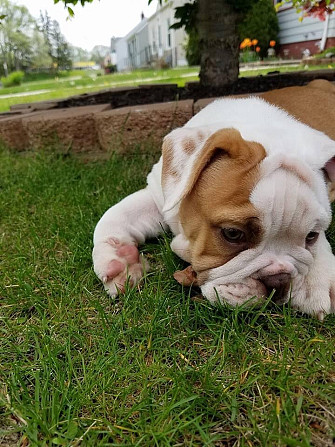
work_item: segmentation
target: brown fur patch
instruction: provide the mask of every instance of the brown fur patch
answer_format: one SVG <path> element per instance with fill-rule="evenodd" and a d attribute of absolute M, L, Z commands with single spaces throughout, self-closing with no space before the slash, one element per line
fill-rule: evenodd
<path fill-rule="evenodd" d="M 171 176 L 177 179 L 179 178 L 179 174 L 173 166 L 174 152 L 174 144 L 172 139 L 168 136 L 164 138 L 162 148 L 163 161 L 162 166 L 162 182 L 163 186 L 165 184 L 168 177 Z"/>
<path fill-rule="evenodd" d="M 306 86 L 302 87 L 292 87 L 274 90 L 259 95 L 268 102 L 284 109 L 300 121 L 319 131 L 323 132 L 335 141 L 335 85 L 323 79 L 318 79 L 311 82 Z M 335 199 L 335 182 L 331 182 L 328 186 L 329 194 L 329 198 L 332 203 Z"/>
<path fill-rule="evenodd" d="M 251 247 L 258 243 L 261 237 L 262 230 L 258 217 L 258 212 L 250 202 L 250 194 L 257 181 L 259 173 L 259 163 L 267 156 L 263 147 L 257 143 L 245 141 L 241 136 L 239 132 L 233 129 L 223 129 L 212 135 L 206 142 L 201 155 L 194 168 L 193 175 L 187 189 L 187 194 L 181 202 L 180 211 L 180 219 L 186 237 L 190 240 L 191 258 L 191 263 L 195 271 L 203 274 L 197 279 L 202 280 L 204 271 L 224 264 L 243 250 Z M 227 242 L 222 235 L 222 228 L 238 228 L 246 233 L 246 243 L 236 244 Z"/>
<path fill-rule="evenodd" d="M 335 86 L 329 82 L 324 80 L 316 80 L 311 82 L 308 86 L 302 87 L 290 87 L 267 92 L 259 95 L 264 99 L 270 103 L 278 106 L 282 108 L 302 122 L 317 130 L 322 131 L 335 141 L 335 93 Z"/>
<path fill-rule="evenodd" d="M 196 147 L 196 141 L 193 139 L 189 138 L 185 138 L 182 142 L 182 144 L 181 145 L 185 153 L 190 154 L 191 154 L 195 151 Z"/>
<path fill-rule="evenodd" d="M 335 84 L 328 81 L 324 79 L 316 79 L 312 81 L 305 87 L 309 88 L 313 88 L 317 89 L 322 90 L 329 93 L 335 94 Z"/>

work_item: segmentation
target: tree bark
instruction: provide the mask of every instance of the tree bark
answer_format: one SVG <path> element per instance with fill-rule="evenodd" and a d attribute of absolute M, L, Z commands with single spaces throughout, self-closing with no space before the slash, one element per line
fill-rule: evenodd
<path fill-rule="evenodd" d="M 201 57 L 200 84 L 205 87 L 224 87 L 232 83 L 238 79 L 239 69 L 239 38 L 237 30 L 237 23 L 239 15 L 235 12 L 230 4 L 224 0 L 198 0 L 197 26 L 199 35 L 199 45 Z"/>

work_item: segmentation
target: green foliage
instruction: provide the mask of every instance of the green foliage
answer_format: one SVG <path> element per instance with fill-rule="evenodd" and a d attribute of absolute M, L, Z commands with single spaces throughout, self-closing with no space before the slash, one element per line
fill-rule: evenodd
<path fill-rule="evenodd" d="M 55 5 L 56 4 L 60 2 L 60 1 L 64 3 L 67 8 L 68 11 L 70 16 L 72 17 L 74 16 L 74 12 L 71 6 L 68 5 L 76 6 L 78 3 L 82 5 L 83 6 L 87 3 L 91 3 L 95 0 L 54 0 Z"/>
<path fill-rule="evenodd" d="M 0 74 L 4 74 L 5 76 L 10 72 L 20 69 L 25 69 L 30 63 L 32 55 L 32 50 L 29 35 L 31 35 L 34 25 L 34 20 L 26 7 L 17 5 L 8 0 L 1 0 L 0 3 L 1 30 L 0 37 Z"/>
<path fill-rule="evenodd" d="M 59 26 L 58 22 L 50 18 L 47 12 L 43 15 L 41 11 L 40 17 L 41 25 L 41 30 L 44 36 L 49 56 L 51 58 L 55 71 L 64 70 L 68 70 L 72 68 L 71 52 L 71 48 L 62 34 Z"/>
<path fill-rule="evenodd" d="M 255 39 L 259 40 L 257 45 L 260 47 L 260 57 L 263 58 L 267 56 L 267 51 L 269 47 L 269 42 L 272 40 L 278 42 L 278 34 L 279 28 L 277 15 L 271 0 L 257 0 L 247 14 L 239 26 L 240 41 L 246 38 Z"/>
<path fill-rule="evenodd" d="M 29 89 L 33 86 L 29 86 L 29 84 L 26 84 L 32 82 L 49 80 L 53 82 L 54 82 L 54 88 L 56 84 L 55 78 L 55 74 L 49 70 L 48 71 L 28 72 L 25 73 L 23 81 L 25 83 L 25 89 Z M 73 76 L 73 72 L 69 71 L 59 71 L 57 74 L 57 78 L 67 78 L 72 74 Z M 36 89 L 37 91 L 40 87 L 38 84 Z M 35 84 L 33 84 L 35 89 Z M 43 84 L 41 87 L 43 88 Z"/>
<path fill-rule="evenodd" d="M 335 9 L 335 0 L 284 0 L 276 4 L 276 9 L 278 9 L 284 4 L 290 2 L 296 8 L 297 12 L 302 13 L 301 19 L 307 16 L 315 17 L 322 21 L 324 21 L 327 15 L 333 13 Z"/>
<path fill-rule="evenodd" d="M 4 87 L 10 87 L 22 85 L 21 84 L 24 77 L 24 72 L 22 71 L 15 71 L 11 73 L 6 77 L 2 77 L 1 79 L 1 83 L 2 83 Z"/>
<path fill-rule="evenodd" d="M 329 56 L 332 55 L 334 61 L 335 59 L 334 57 L 335 53 L 335 46 L 328 48 L 314 56 L 315 57 L 320 58 L 324 58 Z"/>
<path fill-rule="evenodd" d="M 196 17 L 198 10 L 198 0 L 196 0 L 193 2 L 186 3 L 182 6 L 175 8 L 175 12 L 174 16 L 177 20 L 170 28 L 177 29 L 184 27 L 186 32 L 189 34 L 196 29 Z"/>
<path fill-rule="evenodd" d="M 201 57 L 199 49 L 199 37 L 198 33 L 196 29 L 192 29 L 188 34 L 188 40 L 186 46 L 186 58 L 189 66 L 200 65 L 200 57 Z"/>

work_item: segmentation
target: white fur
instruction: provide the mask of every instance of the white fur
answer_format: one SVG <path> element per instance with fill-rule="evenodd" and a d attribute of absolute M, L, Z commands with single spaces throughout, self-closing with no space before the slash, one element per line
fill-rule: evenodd
<path fill-rule="evenodd" d="M 236 128 L 244 139 L 262 144 L 266 151 L 267 156 L 261 164 L 261 178 L 249 198 L 260 214 L 265 233 L 260 246 L 242 252 L 222 266 L 211 270 L 208 281 L 201 287 L 203 293 L 212 303 L 218 299 L 227 301 L 231 304 L 241 304 L 255 295 L 264 300 L 265 289 L 258 279 L 263 274 L 289 273 L 292 278 L 291 296 L 293 305 L 304 312 L 321 316 L 332 311 L 329 291 L 335 284 L 335 261 L 324 233 L 330 222 L 331 215 L 326 186 L 321 169 L 335 154 L 335 143 L 325 135 L 299 122 L 283 111 L 258 98 L 245 99 L 226 99 L 215 101 L 195 116 L 182 128 L 174 130 L 166 137 L 172 141 L 174 150 L 174 170 L 180 174 L 180 179 L 170 176 L 162 187 L 161 182 L 162 160 L 157 163 L 149 175 L 147 188 L 128 197 L 108 210 L 99 222 L 95 231 L 93 257 L 96 274 L 102 278 L 108 262 L 116 257 L 106 245 L 109 238 L 116 237 L 127 243 L 141 243 L 148 237 L 156 235 L 167 225 L 175 235 L 171 247 L 183 259 L 190 261 L 188 242 L 183 232 L 178 216 L 180 202 L 184 195 L 194 164 L 202 150 L 205 140 L 215 131 L 224 128 Z M 320 237 L 310 249 L 305 247 L 305 237 L 311 231 L 319 231 Z M 186 138 L 192 138 L 197 147 L 190 156 L 181 147 Z M 115 294 L 115 288 L 112 283 L 108 293 Z"/>

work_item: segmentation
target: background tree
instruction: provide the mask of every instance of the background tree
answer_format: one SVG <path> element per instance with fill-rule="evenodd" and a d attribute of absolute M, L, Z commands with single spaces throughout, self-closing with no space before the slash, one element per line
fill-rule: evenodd
<path fill-rule="evenodd" d="M 91 60 L 95 62 L 98 65 L 102 66 L 104 65 L 104 61 L 107 55 L 109 55 L 110 51 L 110 47 L 108 47 L 104 45 L 97 45 L 92 49 L 91 54 Z"/>
<path fill-rule="evenodd" d="M 0 0 L 0 15 L 5 15 L 5 20 L 2 21 L 0 25 L 0 73 L 6 75 L 10 72 L 16 70 L 24 69 L 29 66 L 32 55 L 32 49 L 31 40 L 35 23 L 27 8 L 23 6 L 18 6 L 12 3 L 8 0 Z"/>
<path fill-rule="evenodd" d="M 82 62 L 89 61 L 91 60 L 90 55 L 90 53 L 86 50 L 79 47 L 73 46 L 71 46 L 71 57 L 73 62 Z"/>
<path fill-rule="evenodd" d="M 44 15 L 41 11 L 40 16 L 41 29 L 40 29 L 43 34 L 48 50 L 49 57 L 51 58 L 53 67 L 56 71 L 61 70 L 66 70 L 71 69 L 72 65 L 71 52 L 71 48 L 62 34 L 59 25 L 57 21 L 51 19 L 45 11 Z"/>
<path fill-rule="evenodd" d="M 36 23 L 33 33 L 31 41 L 31 47 L 32 53 L 29 66 L 26 68 L 36 70 L 45 70 L 51 67 L 52 63 L 52 60 L 48 53 L 48 47 L 43 35 L 40 31 Z"/>

